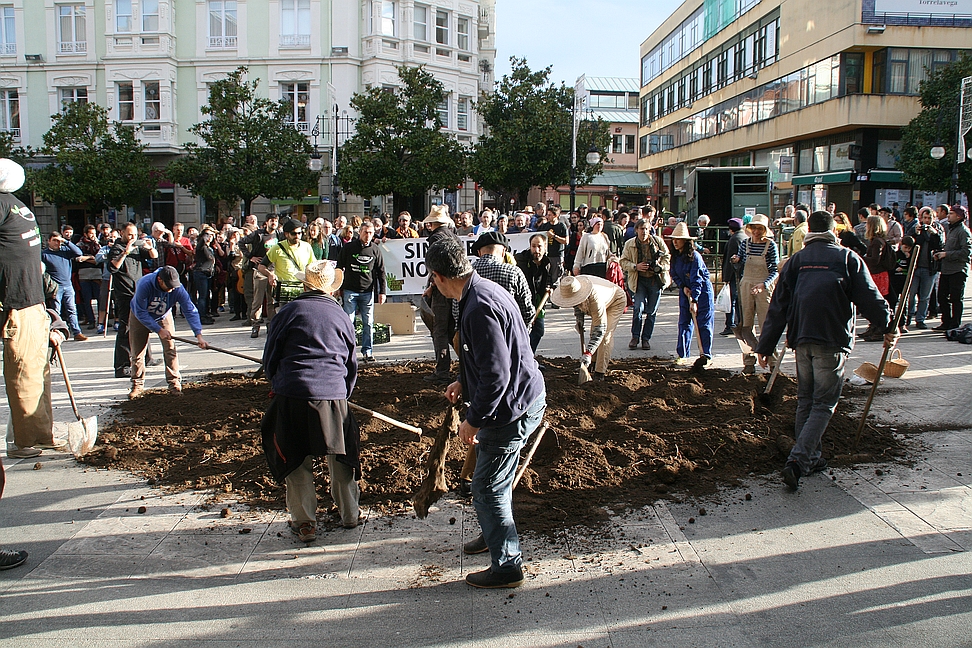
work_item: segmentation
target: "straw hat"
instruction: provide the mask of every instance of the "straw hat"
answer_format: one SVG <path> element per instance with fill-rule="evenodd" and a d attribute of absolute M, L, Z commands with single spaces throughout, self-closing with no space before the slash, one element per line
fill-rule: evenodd
<path fill-rule="evenodd" d="M 673 231 L 668 238 L 673 239 L 681 239 L 694 240 L 697 238 L 690 235 L 688 226 L 683 222 L 678 222 Z"/>
<path fill-rule="evenodd" d="M 769 222 L 768 217 L 764 214 L 755 214 L 746 226 L 746 227 L 750 227 L 756 225 L 761 226 L 767 231 L 769 231 Z"/>
<path fill-rule="evenodd" d="M 426 224 L 432 224 L 436 223 L 444 225 L 454 225 L 452 218 L 449 215 L 449 206 L 444 204 L 442 205 L 436 205 L 432 206 L 428 215 L 423 222 Z"/>
<path fill-rule="evenodd" d="M 301 281 L 308 290 L 314 290 L 329 293 L 333 292 L 339 288 L 343 282 L 343 271 L 335 267 L 330 261 L 324 260 L 320 260 L 308 264 L 304 271 L 299 271 L 295 273 L 296 278 Z"/>
<path fill-rule="evenodd" d="M 25 172 L 23 167 L 14 161 L 4 158 L 0 158 L 0 192 L 5 193 L 12 193 L 19 190 L 24 184 L 25 180 Z"/>
<path fill-rule="evenodd" d="M 591 294 L 593 289 L 593 285 L 590 279 L 584 275 L 579 276 L 565 275 L 560 281 L 551 295 L 550 299 L 555 305 L 566 308 L 575 306 L 586 300 Z"/>
<path fill-rule="evenodd" d="M 529 205 L 528 205 L 523 208 L 522 212 L 525 213 L 533 215 L 535 213 L 533 207 Z"/>

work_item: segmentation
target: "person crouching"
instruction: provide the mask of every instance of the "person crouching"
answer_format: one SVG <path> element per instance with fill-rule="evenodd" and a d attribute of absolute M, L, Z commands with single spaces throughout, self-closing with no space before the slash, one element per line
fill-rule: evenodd
<path fill-rule="evenodd" d="M 355 331 L 341 306 L 331 294 L 340 287 L 344 274 L 325 260 L 313 262 L 295 276 L 303 283 L 305 292 L 280 308 L 270 323 L 264 353 L 264 369 L 272 389 L 272 400 L 261 425 L 264 452 L 271 473 L 278 482 L 285 481 L 287 508 L 291 516 L 290 528 L 300 541 L 311 542 L 316 538 L 317 499 L 314 478 L 314 457 L 327 456 L 331 495 L 340 512 L 342 527 L 353 528 L 359 525 L 360 434 L 357 423 L 349 410 L 348 399 L 356 383 Z"/>

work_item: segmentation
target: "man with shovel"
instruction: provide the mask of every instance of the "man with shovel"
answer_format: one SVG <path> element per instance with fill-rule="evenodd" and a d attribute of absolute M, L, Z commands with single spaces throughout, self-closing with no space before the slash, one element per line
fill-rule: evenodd
<path fill-rule="evenodd" d="M 582 384 L 590 380 L 589 368 L 593 361 L 595 365 L 594 380 L 604 381 L 613 349 L 614 334 L 627 304 L 627 298 L 623 289 L 608 280 L 599 277 L 583 275 L 575 276 L 565 275 L 553 292 L 549 300 L 561 308 L 573 307 L 576 320 L 576 330 L 581 335 L 582 351 L 578 383 Z M 590 335 L 584 346 L 584 315 L 591 317 Z"/>
<path fill-rule="evenodd" d="M 810 215 L 803 248 L 792 256 L 782 270 L 767 313 L 755 351 L 760 366 L 766 369 L 785 327 L 787 332 L 786 345 L 795 350 L 798 387 L 798 400 L 795 423 L 795 444 L 782 471 L 783 481 L 792 490 L 798 489 L 800 477 L 826 469 L 827 463 L 822 456 L 821 440 L 837 405 L 842 388 L 844 365 L 854 341 L 855 306 L 871 324 L 874 330 L 883 331 L 885 346 L 894 346 L 898 335 L 891 322 L 891 315 L 887 303 L 877 288 L 861 257 L 837 243 L 834 218 L 828 211 L 817 211 Z"/>
<path fill-rule="evenodd" d="M 468 554 L 490 551 L 491 567 L 466 575 L 466 583 L 479 588 L 513 588 L 523 583 L 522 560 L 512 509 L 512 488 L 521 448 L 542 420 L 546 407 L 544 382 L 529 343 L 529 336 L 520 310 L 509 293 L 497 284 L 483 279 L 474 272 L 466 256 L 465 246 L 455 239 L 445 238 L 430 246 L 426 258 L 426 265 L 437 288 L 445 298 L 458 300 L 460 307 L 459 333 L 460 379 L 446 387 L 445 397 L 453 404 L 465 399 L 469 404 L 464 420 L 459 427 L 459 436 L 466 444 L 477 444 L 477 462 L 472 481 L 473 502 L 482 530 L 482 536 L 466 544 L 463 549 Z"/>

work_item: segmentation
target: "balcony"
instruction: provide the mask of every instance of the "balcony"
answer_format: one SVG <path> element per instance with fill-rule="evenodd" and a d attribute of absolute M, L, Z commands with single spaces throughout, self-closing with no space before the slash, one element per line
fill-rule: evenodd
<path fill-rule="evenodd" d="M 59 54 L 85 54 L 87 51 L 87 46 L 86 41 L 72 42 L 63 41 L 59 43 Z"/>
<path fill-rule="evenodd" d="M 281 34 L 279 38 L 279 48 L 310 48 L 310 35 L 306 34 Z"/>
<path fill-rule="evenodd" d="M 0 46 L 0 55 L 16 55 L 17 50 L 16 43 L 2 43 Z"/>
<path fill-rule="evenodd" d="M 211 36 L 209 39 L 209 49 L 237 49 L 237 36 Z"/>

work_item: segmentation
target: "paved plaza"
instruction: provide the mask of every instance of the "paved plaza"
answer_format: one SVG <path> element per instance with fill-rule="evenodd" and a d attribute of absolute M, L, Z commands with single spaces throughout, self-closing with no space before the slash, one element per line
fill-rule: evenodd
<path fill-rule="evenodd" d="M 289 534 L 285 511 L 249 511 L 237 506 L 227 519 L 199 493 L 165 494 L 128 473 L 90 469 L 63 454 L 45 452 L 39 459 L 5 460 L 8 484 L 0 505 L 0 547 L 30 551 L 26 565 L 0 574 L 0 646 L 256 646 L 279 645 L 392 646 L 574 646 L 713 645 L 970 646 L 972 637 L 972 347 L 946 341 L 937 331 L 906 334 L 900 348 L 912 366 L 902 379 L 888 379 L 880 388 L 872 410 L 882 421 L 942 428 L 908 441 L 915 449 L 912 464 L 863 465 L 805 478 L 797 494 L 786 491 L 777 475 L 761 476 L 705 500 L 663 501 L 636 511 L 616 511 L 604 534 L 565 533 L 555 541 L 533 536 L 524 537 L 527 581 L 517 590 L 483 591 L 467 587 L 461 577 L 488 565 L 488 557 L 462 555 L 461 544 L 479 531 L 471 504 L 446 496 L 425 520 L 370 515 L 361 528 L 324 532 L 308 547 Z M 65 344 L 65 356 L 84 416 L 99 414 L 128 393 L 129 381 L 112 378 L 112 335 Z M 617 356 L 671 355 L 675 348 L 676 296 L 664 296 L 650 352 L 627 350 L 629 314 L 621 320 L 615 350 Z M 222 354 L 179 345 L 186 380 L 201 379 L 211 371 L 251 371 L 255 366 Z M 551 310 L 540 353 L 554 358 L 578 352 L 571 311 Z M 258 356 L 263 344 L 225 315 L 203 333 L 213 345 Z M 374 350 L 379 362 L 431 356 L 431 343 L 420 323 L 416 335 L 396 337 Z M 739 370 L 743 364 L 735 340 L 716 337 L 715 367 Z M 74 419 L 58 372 L 54 377 L 55 421 Z M 847 366 L 880 359 L 880 344 L 858 344 Z M 165 386 L 162 366 L 149 368 L 146 388 Z M 966 313 L 972 313 L 972 286 L 966 295 Z M 794 375 L 789 356 L 782 370 Z"/>

